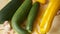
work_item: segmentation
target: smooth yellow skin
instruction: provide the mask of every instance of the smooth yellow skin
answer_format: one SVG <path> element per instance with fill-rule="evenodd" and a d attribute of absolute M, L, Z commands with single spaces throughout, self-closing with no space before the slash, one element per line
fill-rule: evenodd
<path fill-rule="evenodd" d="M 47 3 L 46 2 L 46 0 L 35 0 L 43 4 Z"/>
<path fill-rule="evenodd" d="M 41 21 L 40 26 L 40 32 L 43 33 L 47 33 L 51 27 L 53 19 L 54 19 L 54 17 L 59 9 L 59 6 L 60 0 L 50 0 L 49 5 L 48 3 L 47 9 L 46 9 Z"/>

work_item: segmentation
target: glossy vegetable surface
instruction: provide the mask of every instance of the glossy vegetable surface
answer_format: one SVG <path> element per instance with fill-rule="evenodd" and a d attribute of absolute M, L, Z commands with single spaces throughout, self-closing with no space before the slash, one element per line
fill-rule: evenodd
<path fill-rule="evenodd" d="M 28 15 L 26 23 L 26 29 L 30 32 L 31 32 L 33 27 L 34 21 L 36 18 L 38 11 L 39 7 L 39 3 L 37 2 L 35 2 L 32 7 Z"/>
<path fill-rule="evenodd" d="M 21 25 L 27 16 L 29 12 L 32 5 L 32 0 L 25 0 L 22 4 L 18 9 L 14 15 L 11 22 L 13 23 L 11 23 L 14 30 L 19 34 L 31 34 L 29 32 L 21 27 Z"/>
<path fill-rule="evenodd" d="M 49 3 L 47 8 L 45 12 L 43 17 L 42 18 L 40 25 L 40 30 L 41 34 L 44 34 L 48 32 L 51 27 L 53 19 L 54 19 L 54 17 L 59 9 L 59 4 L 60 0 L 56 0 L 55 2 L 55 0 L 51 0 Z"/>
<path fill-rule="evenodd" d="M 0 24 L 4 23 L 4 21 L 9 20 L 11 19 L 13 15 L 21 4 L 22 4 L 23 0 L 22 1 L 20 0 L 13 0 L 5 6 L 0 12 Z"/>

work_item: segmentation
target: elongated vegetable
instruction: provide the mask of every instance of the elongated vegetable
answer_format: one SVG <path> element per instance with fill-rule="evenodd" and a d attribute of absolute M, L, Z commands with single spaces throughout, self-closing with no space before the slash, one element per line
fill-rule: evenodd
<path fill-rule="evenodd" d="M 38 11 L 39 3 L 37 2 L 35 2 L 32 7 L 29 13 L 26 23 L 26 30 L 28 30 L 28 32 L 31 32 L 33 27 L 33 23 L 37 15 Z"/>
<path fill-rule="evenodd" d="M 52 24 L 52 21 L 57 12 L 59 8 L 59 6 L 60 0 L 51 0 L 50 3 L 49 3 L 47 8 L 45 12 L 43 17 L 42 18 L 40 25 L 40 30 L 41 34 L 44 34 L 48 32 Z"/>
<path fill-rule="evenodd" d="M 20 25 L 22 24 L 19 23 L 22 23 L 25 19 L 27 16 L 27 15 L 29 12 L 32 5 L 32 0 L 25 0 L 22 4 L 18 9 L 14 15 L 11 22 L 13 23 L 11 23 L 14 30 L 19 34 L 30 34 L 27 30 L 23 29 Z"/>
<path fill-rule="evenodd" d="M 4 21 L 9 20 L 10 20 L 15 12 L 22 3 L 24 1 L 20 0 L 13 0 L 5 6 L 0 12 L 0 24 L 4 23 Z"/>
<path fill-rule="evenodd" d="M 46 0 L 35 0 L 38 2 L 44 4 L 46 3 Z"/>

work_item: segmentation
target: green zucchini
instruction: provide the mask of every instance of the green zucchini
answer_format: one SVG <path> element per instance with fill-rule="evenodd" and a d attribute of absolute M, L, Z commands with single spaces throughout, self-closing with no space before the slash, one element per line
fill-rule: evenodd
<path fill-rule="evenodd" d="M 0 9 L 0 24 L 1 24 L 5 23 L 3 22 L 7 20 L 11 20 L 11 19 L 13 15 L 21 4 L 22 4 L 23 0 L 13 0 L 7 4 L 1 11 Z"/>
<path fill-rule="evenodd" d="M 11 25 L 12 23 L 12 28 L 19 34 L 30 34 L 27 30 L 23 29 L 20 25 L 22 24 L 20 23 L 24 23 L 23 22 L 27 16 L 32 6 L 32 0 L 25 0 L 15 13 L 12 18 Z"/>
<path fill-rule="evenodd" d="M 38 12 L 39 4 L 38 2 L 35 2 L 32 7 L 27 18 L 26 25 L 26 30 L 28 30 L 28 32 L 32 32 L 33 24 L 34 21 L 36 17 Z"/>

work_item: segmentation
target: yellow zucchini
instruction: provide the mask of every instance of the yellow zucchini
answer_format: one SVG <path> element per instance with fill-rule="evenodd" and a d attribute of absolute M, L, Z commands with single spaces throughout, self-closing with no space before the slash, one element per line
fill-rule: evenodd
<path fill-rule="evenodd" d="M 52 24 L 52 22 L 54 18 L 54 17 L 56 14 L 59 8 L 59 6 L 60 0 L 51 0 L 49 3 L 43 16 L 40 24 L 40 30 L 41 34 L 44 34 L 48 32 Z"/>
<path fill-rule="evenodd" d="M 47 3 L 46 2 L 46 0 L 35 0 L 43 4 Z"/>

